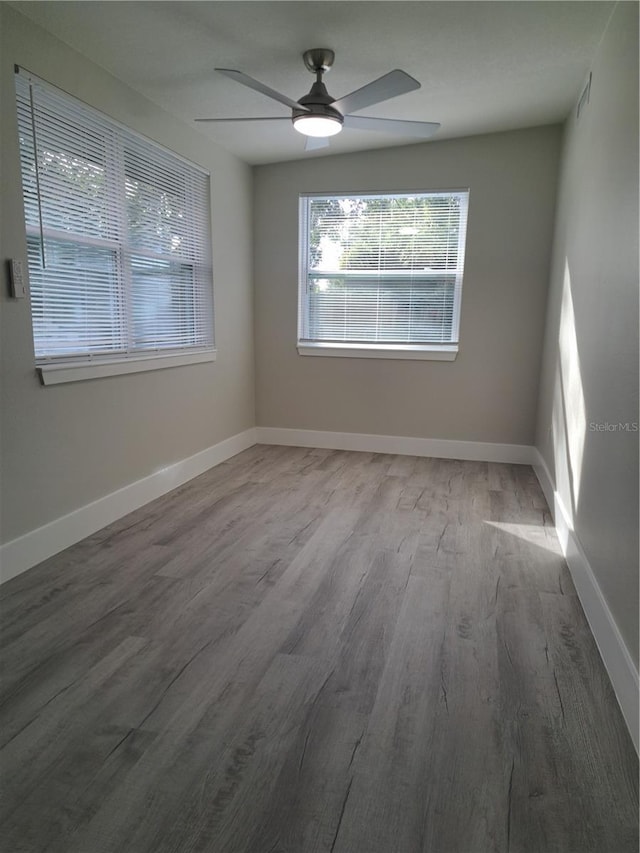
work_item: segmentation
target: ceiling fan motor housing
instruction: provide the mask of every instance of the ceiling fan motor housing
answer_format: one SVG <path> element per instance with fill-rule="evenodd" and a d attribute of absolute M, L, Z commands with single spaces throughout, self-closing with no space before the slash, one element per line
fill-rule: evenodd
<path fill-rule="evenodd" d="M 330 106 L 334 100 L 329 94 L 323 82 L 319 79 L 313 85 L 309 93 L 297 100 L 303 109 L 297 110 L 293 109 L 292 119 L 310 115 L 330 118 L 343 124 L 343 115 L 337 110 Z"/>

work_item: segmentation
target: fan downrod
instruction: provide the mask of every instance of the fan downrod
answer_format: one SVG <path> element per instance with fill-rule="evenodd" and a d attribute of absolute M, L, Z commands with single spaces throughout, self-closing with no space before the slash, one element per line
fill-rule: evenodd
<path fill-rule="evenodd" d="M 312 74 L 325 73 L 331 69 L 335 58 L 335 54 L 333 50 L 326 48 L 317 48 L 308 50 L 303 53 L 303 59 L 306 67 Z"/>

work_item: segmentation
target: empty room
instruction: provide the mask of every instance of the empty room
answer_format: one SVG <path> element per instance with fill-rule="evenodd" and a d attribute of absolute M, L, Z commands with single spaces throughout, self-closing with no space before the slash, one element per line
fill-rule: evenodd
<path fill-rule="evenodd" d="M 0 565 L 0 852 L 23 853 L 638 853 L 638 290 L 638 2 L 558 1 L 101 2 L 1 2 Z"/>

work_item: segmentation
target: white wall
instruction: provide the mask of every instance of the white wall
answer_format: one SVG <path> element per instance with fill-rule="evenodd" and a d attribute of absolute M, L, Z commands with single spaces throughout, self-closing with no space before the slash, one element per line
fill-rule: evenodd
<path fill-rule="evenodd" d="M 638 4 L 619 2 L 593 63 L 590 102 L 577 121 L 575 113 L 568 119 L 565 130 L 538 415 L 536 443 L 548 469 L 566 514 L 637 669 L 638 661 L 638 433 L 615 430 L 594 431 L 594 424 L 638 423 Z"/>
<path fill-rule="evenodd" d="M 2 171 L 0 258 L 26 258 L 14 96 L 14 63 L 19 64 L 129 126 L 207 168 L 211 173 L 217 362 L 41 388 L 36 377 L 28 300 L 9 300 L 4 268 L 0 292 L 0 318 L 2 389 L 1 437 L 2 543 L 11 540 L 111 492 L 254 425 L 253 348 L 251 266 L 251 168 L 162 110 L 7 6 L 0 3 L 1 44 L 0 87 Z"/>
<path fill-rule="evenodd" d="M 260 426 L 531 445 L 533 441 L 561 129 L 555 126 L 257 167 L 255 171 L 255 297 L 257 421 Z M 298 194 L 307 191 L 387 191 L 467 188 L 471 189 L 461 322 L 460 352 L 455 362 L 411 361 L 299 356 L 296 349 L 298 251 Z"/>

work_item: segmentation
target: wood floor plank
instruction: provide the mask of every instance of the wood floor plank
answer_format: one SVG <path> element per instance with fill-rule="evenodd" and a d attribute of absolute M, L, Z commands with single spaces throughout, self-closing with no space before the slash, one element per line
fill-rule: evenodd
<path fill-rule="evenodd" d="M 561 715 L 557 725 L 553 727 L 554 751 L 564 779 L 564 768 L 568 769 L 572 779 L 580 778 L 584 783 L 570 786 L 571 806 L 585 812 L 580 828 L 573 827 L 575 832 L 581 831 L 585 837 L 582 847 L 575 843 L 575 849 L 594 850 L 625 849 L 637 843 L 638 772 L 627 759 L 628 749 L 627 731 L 618 727 L 614 692 L 598 655 L 595 643 L 578 602 L 569 596 L 541 594 L 541 612 L 549 639 L 549 650 Z M 601 716 L 598 710 L 602 707 L 610 707 L 612 712 Z M 601 740 L 607 743 L 607 750 L 601 754 Z M 615 787 L 611 787 L 611 779 L 616 777 Z M 597 737 L 592 736 L 597 728 Z"/>
<path fill-rule="evenodd" d="M 276 853 L 329 853 L 333 846 L 351 781 L 350 770 L 366 729 L 366 717 L 316 701 L 298 731 L 297 739 L 287 754 L 286 761 L 271 788 L 267 806 L 252 828 L 251 837 L 246 847 L 246 853 L 263 853 L 267 850 Z"/>
<path fill-rule="evenodd" d="M 183 779 L 179 779 L 167 802 L 163 796 L 147 801 L 144 818 L 138 820 L 135 832 L 123 841 L 126 849 L 153 852 L 181 850 L 198 851 L 223 850 L 246 847 L 252 832 L 252 824 L 244 819 L 245 814 L 261 815 L 268 800 L 271 781 L 280 771 L 301 723 L 328 675 L 328 664 L 322 660 L 294 655 L 276 655 L 257 686 L 251 702 L 213 761 L 205 754 L 200 759 L 200 773 L 193 773 L 196 762 L 191 762 Z"/>
<path fill-rule="evenodd" d="M 86 726 L 84 708 L 93 702 L 116 672 L 147 643 L 143 638 L 131 637 L 126 639 L 92 667 L 88 668 L 83 678 L 71 683 L 40 708 L 32 718 L 21 719 L 22 727 L 17 730 L 2 749 L 2 783 L 0 801 L 0 821 L 10 820 L 11 827 L 5 839 L 13 837 L 17 844 L 16 827 L 29 825 L 37 811 L 32 809 L 32 797 L 46 801 L 57 792 L 56 775 L 62 759 L 63 767 L 70 760 L 73 767 L 75 750 L 82 747 Z M 99 718 L 89 734 L 108 732 L 111 746 L 101 735 L 100 741 L 103 755 L 107 755 L 120 738 L 120 733 L 106 718 Z"/>
<path fill-rule="evenodd" d="M 442 574 L 438 579 L 438 588 L 429 589 L 422 578 L 409 578 L 391 648 L 367 727 L 352 767 L 351 777 L 333 847 L 334 853 L 357 853 L 385 851 L 417 851 L 420 843 L 423 806 L 423 791 L 419 781 L 421 760 L 416 751 L 423 753 L 430 738 L 429 727 L 442 696 L 439 666 L 447 612 L 442 604 L 447 601 L 450 579 Z"/>
<path fill-rule="evenodd" d="M 1 853 L 560 853 L 636 853 L 638 846 L 638 761 L 585 619 L 535 475 L 527 466 L 328 450 L 255 446 L 5 584 L 0 590 L 0 639 L 3 645 L 0 708 L 0 844 Z"/>

